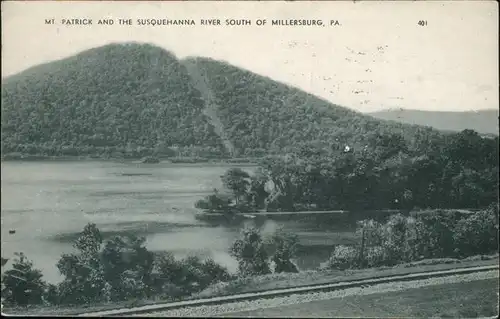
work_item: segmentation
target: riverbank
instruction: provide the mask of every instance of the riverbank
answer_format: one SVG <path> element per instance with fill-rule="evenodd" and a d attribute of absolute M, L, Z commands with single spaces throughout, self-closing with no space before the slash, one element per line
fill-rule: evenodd
<path fill-rule="evenodd" d="M 316 211 L 257 211 L 242 213 L 235 212 L 231 213 L 206 212 L 202 211 L 196 213 L 195 218 L 200 221 L 211 223 L 238 223 L 246 220 L 261 223 L 270 218 L 276 221 L 286 221 L 291 219 L 298 220 L 306 220 L 316 216 L 319 218 L 327 218 L 330 222 L 341 223 L 349 223 L 354 225 L 356 220 L 371 219 L 383 220 L 393 214 L 402 214 L 407 216 L 413 213 L 416 214 L 432 211 L 437 211 L 437 209 L 424 210 L 415 212 L 414 210 L 406 209 L 383 209 L 379 210 L 338 210 Z M 439 209 L 439 211 L 446 212 L 454 212 L 465 215 L 480 211 L 480 209 Z"/>
<path fill-rule="evenodd" d="M 424 260 L 417 262 L 402 264 L 392 267 L 384 267 L 355 270 L 323 270 L 305 271 L 297 273 L 285 273 L 237 279 L 226 283 L 216 284 L 197 294 L 181 300 L 191 300 L 243 293 L 298 287 L 308 285 L 332 283 L 410 274 L 421 272 L 427 272 L 472 267 L 498 265 L 499 255 L 474 256 L 464 259 L 456 259 L 448 258 Z M 102 311 L 163 303 L 170 301 L 163 299 L 154 300 L 134 300 L 96 305 L 69 307 L 48 307 L 34 306 L 26 308 L 19 307 L 13 308 L 4 308 L 2 313 L 13 315 L 75 315 L 87 312 Z"/>
<path fill-rule="evenodd" d="M 305 271 L 297 273 L 282 273 L 236 279 L 227 283 L 221 283 L 214 285 L 199 293 L 196 297 L 200 298 L 215 297 L 233 294 L 257 292 L 277 289 L 281 289 L 311 285 L 316 285 L 366 279 L 409 274 L 417 272 L 438 271 L 459 268 L 486 266 L 497 265 L 499 261 L 499 254 L 492 255 L 474 256 L 463 259 L 448 258 L 426 259 L 416 262 L 398 264 L 392 267 L 382 267 L 362 269 L 337 270 L 325 269 Z"/>
<path fill-rule="evenodd" d="M 3 154 L 0 159 L 2 162 L 15 161 L 52 161 L 56 162 L 77 161 L 100 161 L 123 162 L 139 162 L 145 157 L 123 157 L 101 156 L 54 156 L 12 153 L 8 154 Z M 257 164 L 262 158 L 214 158 L 192 157 L 166 157 L 158 156 L 159 163 L 190 163 L 197 164 L 195 163 L 216 164 L 220 163 L 223 164 Z M 156 164 L 155 162 L 150 164 Z"/>

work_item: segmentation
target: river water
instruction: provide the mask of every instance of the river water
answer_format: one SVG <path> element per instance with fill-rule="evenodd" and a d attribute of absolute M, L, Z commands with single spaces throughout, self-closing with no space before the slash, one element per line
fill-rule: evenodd
<path fill-rule="evenodd" d="M 228 254 L 228 249 L 245 223 L 256 223 L 265 235 L 271 234 L 279 225 L 298 234 L 300 241 L 299 255 L 296 262 L 300 269 L 309 269 L 317 267 L 328 258 L 334 244 L 352 243 L 355 239 L 353 222 L 342 222 L 336 217 L 324 215 L 276 216 L 229 225 L 220 222 L 207 222 L 196 220 L 194 202 L 208 194 L 215 188 L 222 188 L 220 177 L 228 168 L 237 166 L 251 173 L 256 167 L 225 164 L 147 164 L 94 161 L 58 161 L 22 162 L 10 161 L 1 163 L 2 174 L 1 187 L 1 234 L 2 256 L 8 258 L 13 256 L 14 252 L 24 252 L 44 274 L 45 279 L 50 282 L 58 282 L 61 278 L 55 265 L 62 253 L 73 252 L 72 243 L 87 223 L 94 222 L 105 235 L 132 233 L 146 237 L 148 249 L 156 251 L 170 251 L 179 257 L 195 254 L 204 257 L 209 256 L 235 272 L 238 263 Z M 16 230 L 11 235 L 8 230 Z"/>

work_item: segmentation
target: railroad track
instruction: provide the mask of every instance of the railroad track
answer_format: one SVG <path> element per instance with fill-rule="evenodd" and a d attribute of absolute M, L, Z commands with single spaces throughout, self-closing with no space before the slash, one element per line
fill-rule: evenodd
<path fill-rule="evenodd" d="M 203 306 L 210 306 L 227 304 L 241 302 L 257 301 L 263 299 L 270 299 L 296 295 L 335 291 L 358 287 L 366 287 L 381 284 L 414 281 L 451 276 L 464 275 L 485 272 L 490 272 L 500 269 L 497 264 L 492 266 L 470 267 L 439 271 L 430 271 L 410 274 L 386 276 L 382 277 L 350 281 L 340 282 L 329 284 L 320 284 L 284 289 L 276 289 L 259 292 L 248 293 L 218 297 L 169 303 L 150 305 L 131 308 L 120 309 L 83 313 L 77 316 L 115 316 L 138 315 L 149 313 L 155 313 L 165 311 L 169 311 L 184 308 L 191 308 Z"/>

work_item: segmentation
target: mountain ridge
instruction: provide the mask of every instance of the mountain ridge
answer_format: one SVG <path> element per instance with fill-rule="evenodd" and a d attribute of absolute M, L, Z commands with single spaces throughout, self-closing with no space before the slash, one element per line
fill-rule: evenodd
<path fill-rule="evenodd" d="M 195 57 L 180 59 L 170 52 L 155 45 L 131 42 L 111 44 L 83 51 L 73 56 L 33 67 L 9 77 L 2 84 L 2 153 L 16 152 L 29 154 L 62 155 L 91 155 L 137 157 L 152 155 L 171 156 L 232 157 L 247 157 L 294 152 L 304 147 L 343 149 L 347 144 L 352 148 L 377 147 L 381 139 L 399 139 L 412 151 L 438 147 L 448 134 L 428 127 L 385 121 L 333 103 L 297 88 L 211 58 Z"/>
<path fill-rule="evenodd" d="M 436 111 L 412 109 L 387 109 L 374 112 L 364 113 L 380 119 L 395 121 L 410 124 L 430 126 L 440 130 L 454 132 L 461 131 L 465 129 L 472 129 L 482 134 L 491 135 L 489 134 L 498 135 L 498 119 L 499 113 L 498 109 L 486 109 L 462 111 L 452 111 L 436 110 Z"/>

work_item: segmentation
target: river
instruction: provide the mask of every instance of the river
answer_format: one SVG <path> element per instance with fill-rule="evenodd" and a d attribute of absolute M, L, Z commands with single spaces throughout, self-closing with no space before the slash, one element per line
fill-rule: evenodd
<path fill-rule="evenodd" d="M 208 194 L 215 188 L 222 188 L 220 177 L 228 168 L 237 166 L 252 173 L 255 167 L 236 164 L 145 164 L 104 161 L 2 161 L 1 200 L 1 240 L 3 257 L 10 258 L 16 252 L 24 252 L 44 274 L 44 278 L 51 283 L 61 280 L 56 264 L 61 254 L 73 252 L 72 243 L 87 223 L 94 222 L 105 235 L 132 233 L 146 237 L 148 249 L 155 251 L 170 251 L 179 257 L 195 254 L 204 257 L 209 256 L 235 272 L 238 263 L 228 254 L 228 249 L 245 223 L 257 223 L 265 235 L 270 234 L 280 225 L 298 234 L 301 243 L 297 263 L 300 269 L 316 268 L 327 259 L 334 244 L 354 242 L 353 223 L 339 223 L 338 218 L 323 215 L 283 216 L 267 216 L 265 220 L 247 221 L 234 225 L 195 220 L 194 202 Z M 13 235 L 8 230 L 16 230 Z"/>

